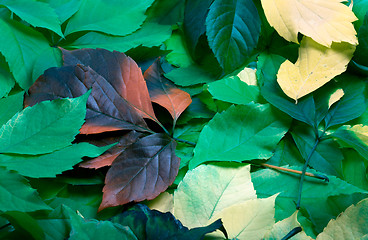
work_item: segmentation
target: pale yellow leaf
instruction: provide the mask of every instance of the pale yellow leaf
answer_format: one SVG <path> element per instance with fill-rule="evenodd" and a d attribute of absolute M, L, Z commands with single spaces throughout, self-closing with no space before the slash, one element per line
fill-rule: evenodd
<path fill-rule="evenodd" d="M 293 229 L 300 226 L 299 222 L 297 221 L 297 217 L 298 211 L 296 211 L 289 217 L 283 220 L 276 223 L 272 228 L 262 239 L 266 240 L 281 239 L 284 237 Z M 310 240 L 313 238 L 308 237 L 304 231 L 302 231 L 295 235 L 292 239 L 293 240 Z"/>
<path fill-rule="evenodd" d="M 343 96 L 344 95 L 344 91 L 342 89 L 338 89 L 330 96 L 329 101 L 329 108 L 335 103 L 340 100 Z"/>
<path fill-rule="evenodd" d="M 355 48 L 355 46 L 345 43 L 333 43 L 330 49 L 317 43 L 310 38 L 304 36 L 299 49 L 299 57 L 296 63 L 294 64 L 287 60 L 281 65 L 277 75 L 277 80 L 284 93 L 291 98 L 296 100 L 316 90 L 328 82 L 334 77 L 345 71 L 349 62 L 353 55 Z"/>
<path fill-rule="evenodd" d="M 237 74 L 237 75 L 240 79 L 242 81 L 248 84 L 249 85 L 257 86 L 256 70 L 254 69 L 248 68 L 244 68 L 242 71 Z"/>
<path fill-rule="evenodd" d="M 261 0 L 264 11 L 269 24 L 275 28 L 279 35 L 289 41 L 298 43 L 298 31 L 304 35 L 312 38 L 317 42 L 325 46 L 330 47 L 333 42 L 347 42 L 357 46 L 358 41 L 356 36 L 356 32 L 352 23 L 352 22 L 357 20 L 357 18 L 349 7 L 343 4 L 341 0 Z"/>
<path fill-rule="evenodd" d="M 358 203 L 349 207 L 335 219 L 332 219 L 325 228 L 322 233 L 317 236 L 316 240 L 332 240 L 363 239 L 367 239 L 368 229 L 368 198 L 362 200 Z"/>
<path fill-rule="evenodd" d="M 152 200 L 147 202 L 146 205 L 152 210 L 157 210 L 161 212 L 173 212 L 173 194 L 171 194 L 167 192 L 164 192 L 159 195 L 159 196 Z"/>
<path fill-rule="evenodd" d="M 228 234 L 229 239 L 238 239 L 257 240 L 262 239 L 266 232 L 270 230 L 274 224 L 274 219 L 275 207 L 274 209 L 276 195 L 275 195 L 265 199 L 254 199 L 250 200 L 237 204 L 231 206 L 214 215 L 210 220 L 211 223 L 216 220 L 221 218 L 224 226 Z"/>

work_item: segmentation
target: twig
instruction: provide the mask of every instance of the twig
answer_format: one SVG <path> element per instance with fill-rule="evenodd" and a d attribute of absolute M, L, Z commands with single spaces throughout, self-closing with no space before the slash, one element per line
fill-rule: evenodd
<path fill-rule="evenodd" d="M 193 142 L 178 138 L 174 137 L 172 137 L 174 140 L 185 143 L 189 145 L 196 146 L 196 143 L 193 143 Z"/>
<path fill-rule="evenodd" d="M 303 230 L 302 229 L 301 227 L 295 227 L 295 228 L 291 230 L 288 234 L 281 239 L 282 240 L 287 240 L 294 236 Z"/>
<path fill-rule="evenodd" d="M 290 172 L 302 175 L 303 173 L 302 171 L 280 167 L 264 163 L 261 163 L 260 165 L 265 167 L 282 171 Z M 323 180 L 327 182 L 329 181 L 328 177 L 325 176 L 320 174 L 315 174 L 307 172 L 305 172 L 305 175 L 311 177 Z"/>

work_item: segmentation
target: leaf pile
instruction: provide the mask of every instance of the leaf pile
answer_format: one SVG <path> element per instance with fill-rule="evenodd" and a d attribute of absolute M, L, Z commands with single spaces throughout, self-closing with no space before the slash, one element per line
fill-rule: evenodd
<path fill-rule="evenodd" d="M 367 88 L 368 66 L 368 2 L 364 0 L 347 1 L 257 0 L 70 0 L 0 0 L 0 182 L 0 239 L 7 239 L 199 239 L 365 239 L 368 235 L 368 114 Z"/>

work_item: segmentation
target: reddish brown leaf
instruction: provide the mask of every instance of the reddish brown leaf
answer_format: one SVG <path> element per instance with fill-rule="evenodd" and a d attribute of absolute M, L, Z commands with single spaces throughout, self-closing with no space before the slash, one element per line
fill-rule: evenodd
<path fill-rule="evenodd" d="M 88 99 L 87 104 L 86 122 L 79 131 L 83 134 L 91 134 L 118 130 L 131 129 L 143 131 L 147 130 L 148 128 L 142 117 L 137 112 L 119 93 L 117 90 L 122 88 L 121 82 L 117 81 L 112 82 L 108 81 L 90 68 L 82 65 L 78 65 L 74 67 L 72 66 L 57 68 L 50 68 L 33 84 L 29 90 L 29 95 L 25 95 L 24 106 L 31 106 L 41 101 L 47 100 L 51 100 L 56 98 L 77 97 L 85 93 L 88 89 L 92 88 L 92 91 Z"/>
<path fill-rule="evenodd" d="M 130 145 L 134 143 L 139 140 L 139 138 L 144 134 L 134 131 L 132 131 L 121 137 L 113 137 L 96 140 L 88 141 L 90 143 L 100 147 L 109 145 L 117 142 L 117 144 L 112 147 L 100 156 L 90 160 L 81 163 L 79 166 L 85 168 L 92 168 L 96 169 L 107 166 L 110 166 L 115 159 L 119 155 Z"/>
<path fill-rule="evenodd" d="M 146 199 L 150 200 L 156 197 L 162 192 L 166 190 L 173 182 L 177 175 L 180 163 L 180 159 L 175 154 L 176 142 L 164 135 L 156 133 L 143 138 L 126 148 L 115 160 L 107 173 L 105 180 L 105 186 L 103 189 L 103 199 L 101 204 L 99 210 L 109 207 L 121 205 L 128 203 L 132 201 L 138 202 Z"/>
<path fill-rule="evenodd" d="M 168 110 L 175 121 L 186 108 L 190 105 L 192 101 L 190 95 L 186 92 L 178 88 L 166 78 L 164 76 L 158 59 L 145 71 L 144 76 L 146 80 L 150 96 L 152 101 L 162 106 Z"/>
<path fill-rule="evenodd" d="M 158 121 L 154 113 L 147 87 L 140 68 L 138 66 L 131 58 L 122 53 L 116 51 L 112 52 L 102 49 L 84 49 L 69 51 L 62 48 L 64 63 L 64 65 L 75 65 L 80 64 L 91 67 L 94 71 L 112 83 L 119 82 L 119 88 L 116 88 L 120 95 L 129 102 L 132 106 L 136 108 L 139 113 L 142 117 L 151 119 L 157 122 Z"/>

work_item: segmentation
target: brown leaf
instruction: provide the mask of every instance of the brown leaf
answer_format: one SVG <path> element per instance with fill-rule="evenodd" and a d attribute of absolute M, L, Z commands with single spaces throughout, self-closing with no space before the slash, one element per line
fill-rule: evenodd
<path fill-rule="evenodd" d="M 83 134 L 91 134 L 119 130 L 130 129 L 146 131 L 148 128 L 142 117 L 137 113 L 136 109 L 131 106 L 126 99 L 124 99 L 118 91 L 123 88 L 121 82 L 117 81 L 112 82 L 108 81 L 90 68 L 81 65 L 72 66 L 57 68 L 50 68 L 33 84 L 29 90 L 29 95 L 25 95 L 24 106 L 31 106 L 41 101 L 67 97 L 71 98 L 80 96 L 92 88 L 92 91 L 88 99 L 87 104 L 86 122 L 79 131 Z"/>
<path fill-rule="evenodd" d="M 158 59 L 144 72 L 144 77 L 146 81 L 150 96 L 152 101 L 160 105 L 168 110 L 173 118 L 175 122 L 182 112 L 190 105 L 192 101 L 190 95 L 186 92 L 178 88 L 166 78 L 163 76 L 163 72 L 160 65 L 160 59 Z"/>
<path fill-rule="evenodd" d="M 65 66 L 70 65 L 75 65 L 80 64 L 91 67 L 92 69 L 111 83 L 119 82 L 119 88 L 116 88 L 120 95 L 129 102 L 132 106 L 136 108 L 139 113 L 142 117 L 151 119 L 154 121 L 159 122 L 158 121 L 154 113 L 147 87 L 140 68 L 138 66 L 131 58 L 122 53 L 116 51 L 112 52 L 102 49 L 84 49 L 69 51 L 62 48 L 64 63 Z"/>
<path fill-rule="evenodd" d="M 162 192 L 166 190 L 173 182 L 177 175 L 180 163 L 180 159 L 175 154 L 176 142 L 163 134 L 157 133 L 143 138 L 126 148 L 115 160 L 107 173 L 105 180 L 105 186 L 103 189 L 103 199 L 101 204 L 99 210 L 109 207 L 121 205 L 128 203 L 132 201 L 138 202 L 146 199 L 150 200 L 156 197 Z"/>
<path fill-rule="evenodd" d="M 95 145 L 100 147 L 109 145 L 117 142 L 117 144 L 112 147 L 100 156 L 90 160 L 81 163 L 79 166 L 85 168 L 92 168 L 96 169 L 107 166 L 110 166 L 117 157 L 130 145 L 134 143 L 139 140 L 139 139 L 144 134 L 134 131 L 132 131 L 120 137 L 112 137 L 89 141 L 88 142 Z"/>

